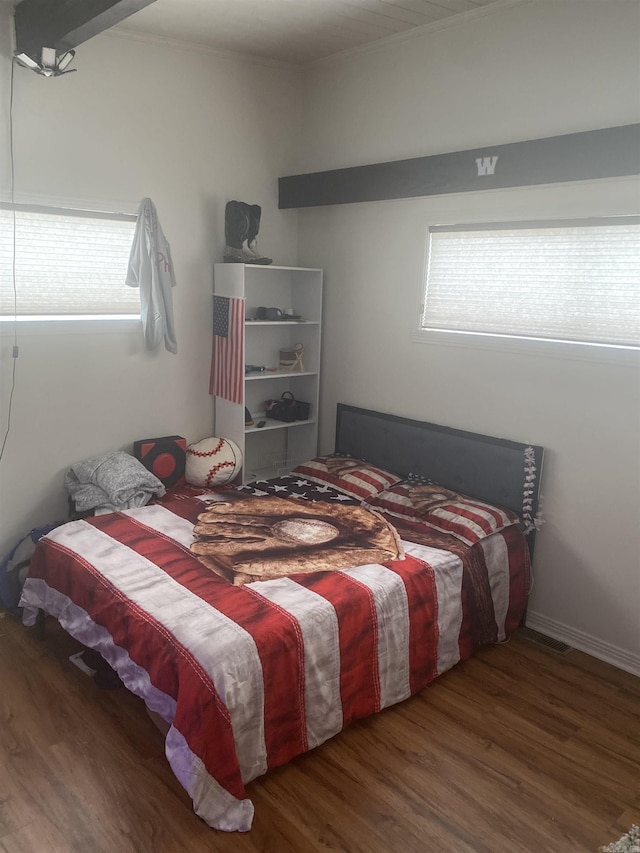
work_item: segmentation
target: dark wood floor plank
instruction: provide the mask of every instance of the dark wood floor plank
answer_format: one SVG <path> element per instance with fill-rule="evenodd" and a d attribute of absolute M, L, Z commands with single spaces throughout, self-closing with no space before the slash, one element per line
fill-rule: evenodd
<path fill-rule="evenodd" d="M 65 837 L 43 818 L 35 818 L 19 830 L 6 836 L 0 838 L 0 853 L 73 853 L 73 849 Z"/>
<path fill-rule="evenodd" d="M 397 724 L 385 726 L 384 741 L 379 746 L 387 752 L 401 738 L 407 738 L 411 748 L 404 755 L 403 786 L 411 792 L 417 792 L 422 802 L 437 816 L 455 815 L 456 827 L 460 837 L 469 837 L 478 849 L 482 839 L 495 835 L 495 827 L 499 824 L 502 841 L 513 851 L 542 850 L 557 836 L 557 826 L 550 821 L 556 803 L 531 781 L 526 768 L 521 768 L 507 753 L 501 754 L 486 737 L 477 737 L 443 715 L 433 717 L 433 706 L 425 707 L 412 700 L 404 705 L 404 714 Z M 425 720 L 430 723 L 420 733 L 420 723 Z M 547 825 L 553 826 L 553 834 L 549 836 Z M 365 754 L 358 759 L 367 762 Z M 527 842 L 523 845 L 520 839 L 524 836 Z"/>
<path fill-rule="evenodd" d="M 587 796 L 593 785 L 594 772 L 601 776 L 608 774 L 607 792 L 615 802 L 625 802 L 636 780 L 637 766 L 635 761 L 626 757 L 612 761 L 596 743 L 583 743 L 580 749 L 578 737 L 579 729 L 572 738 L 560 739 L 537 721 L 522 713 L 516 713 L 511 708 L 496 706 L 491 713 L 491 720 L 476 715 L 466 707 L 469 702 L 479 704 L 482 700 L 482 690 L 471 684 L 458 695 L 451 691 L 441 700 L 451 715 L 457 714 L 460 725 L 466 725 L 479 736 L 487 736 L 505 751 L 534 767 L 536 772 L 554 778 L 566 788 L 580 790 Z M 595 788 L 593 799 L 601 799 Z"/>

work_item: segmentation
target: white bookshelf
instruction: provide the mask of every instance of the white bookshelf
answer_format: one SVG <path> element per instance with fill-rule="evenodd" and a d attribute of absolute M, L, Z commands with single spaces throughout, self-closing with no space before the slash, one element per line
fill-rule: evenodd
<path fill-rule="evenodd" d="M 214 265 L 214 294 L 245 299 L 243 363 L 263 367 L 265 371 L 245 374 L 242 403 L 233 403 L 220 397 L 215 398 L 215 435 L 232 439 L 243 452 L 243 469 L 237 480 L 244 482 L 283 474 L 317 454 L 322 307 L 322 270 L 297 267 L 269 266 L 227 263 Z M 266 400 L 280 397 L 285 390 L 291 392 L 295 398 L 310 404 L 309 420 L 287 423 L 266 418 L 264 405 Z M 304 346 L 302 371 L 279 368 L 279 350 L 293 347 L 297 342 Z M 286 309 L 293 309 L 299 320 L 272 320 L 256 319 L 258 307 Z M 245 406 L 250 412 L 254 422 L 252 426 L 245 427 Z M 264 420 L 262 428 L 256 425 Z"/>

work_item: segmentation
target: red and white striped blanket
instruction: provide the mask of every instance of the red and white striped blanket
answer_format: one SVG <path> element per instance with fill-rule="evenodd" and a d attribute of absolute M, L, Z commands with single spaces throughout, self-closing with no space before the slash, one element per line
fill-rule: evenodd
<path fill-rule="evenodd" d="M 170 724 L 165 751 L 173 771 L 193 800 L 195 810 L 209 825 L 224 830 L 249 830 L 254 808 L 245 791 L 246 783 L 329 739 L 352 722 L 408 698 L 483 643 L 502 639 L 517 626 L 526 602 L 529 564 L 525 539 L 514 526 L 468 547 L 440 533 L 432 540 L 404 541 L 406 559 L 327 573 L 321 572 L 233 586 L 203 566 L 189 549 L 202 501 L 190 498 L 72 522 L 53 530 L 36 548 L 22 598 L 27 625 L 35 620 L 38 607 L 58 618 L 63 627 L 85 645 L 98 650 L 120 676 L 127 687 Z"/>

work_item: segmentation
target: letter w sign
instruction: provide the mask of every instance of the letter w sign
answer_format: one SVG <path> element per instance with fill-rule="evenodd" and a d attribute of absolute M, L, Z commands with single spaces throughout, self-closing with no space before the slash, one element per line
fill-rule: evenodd
<path fill-rule="evenodd" d="M 494 174 L 498 157 L 497 155 L 488 157 L 476 158 L 477 172 L 478 176 L 485 176 Z"/>

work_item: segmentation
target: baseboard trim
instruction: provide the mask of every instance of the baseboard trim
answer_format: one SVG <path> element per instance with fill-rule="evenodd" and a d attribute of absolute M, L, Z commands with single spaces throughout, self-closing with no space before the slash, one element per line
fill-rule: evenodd
<path fill-rule="evenodd" d="M 528 610 L 526 618 L 526 626 L 548 636 L 566 643 L 579 650 L 636 676 L 640 676 L 640 655 L 634 654 L 579 630 L 547 617 L 534 611 Z"/>

